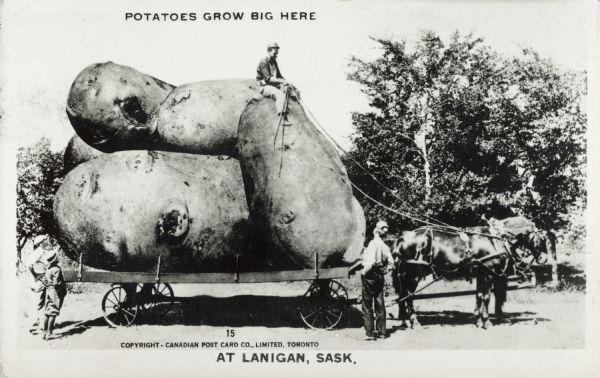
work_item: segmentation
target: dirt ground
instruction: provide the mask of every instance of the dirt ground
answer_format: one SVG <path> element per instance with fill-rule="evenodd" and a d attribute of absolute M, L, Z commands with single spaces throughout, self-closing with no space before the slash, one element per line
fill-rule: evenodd
<path fill-rule="evenodd" d="M 166 349 L 168 343 L 195 342 L 219 342 L 246 342 L 255 347 L 262 342 L 282 342 L 285 350 L 288 342 L 301 342 L 318 343 L 318 349 L 421 349 L 426 350 L 449 349 L 548 349 L 584 347 L 585 311 L 585 292 L 567 289 L 558 291 L 541 288 L 510 291 L 504 308 L 508 321 L 486 330 L 475 328 L 473 312 L 475 296 L 467 296 L 421 300 L 415 302 L 423 326 L 419 329 L 403 329 L 395 318 L 398 310 L 391 291 L 386 298 L 388 316 L 387 327 L 392 332 L 388 340 L 364 341 L 360 305 L 353 305 L 345 315 L 340 327 L 332 331 L 306 329 L 297 314 L 298 298 L 308 288 L 308 282 L 248 284 L 215 284 L 173 285 L 176 301 L 167 314 L 162 316 L 151 311 L 139 316 L 132 327 L 109 328 L 103 317 L 101 302 L 104 294 L 111 286 L 107 284 L 76 284 L 75 293 L 68 294 L 61 314 L 57 321 L 57 339 L 45 341 L 38 335 L 30 335 L 28 329 L 32 320 L 27 299 L 30 295 L 27 278 L 24 274 L 20 279 L 21 300 L 18 306 L 21 347 L 28 349 L 120 349 L 129 343 L 155 343 Z M 471 289 L 475 286 L 465 281 L 435 283 L 426 293 Z M 359 286 L 356 278 L 342 281 L 349 290 L 350 298 L 359 298 Z M 490 308 L 493 312 L 493 299 Z"/>

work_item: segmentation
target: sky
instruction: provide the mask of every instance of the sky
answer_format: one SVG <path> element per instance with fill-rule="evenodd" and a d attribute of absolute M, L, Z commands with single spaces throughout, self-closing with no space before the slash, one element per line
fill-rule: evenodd
<path fill-rule="evenodd" d="M 522 47 L 531 47 L 565 68 L 580 70 L 586 69 L 589 55 L 588 47 L 591 19 L 588 2 L 572 1 L 526 2 L 508 1 L 423 1 L 419 2 L 343 0 L 315 1 L 201 1 L 173 1 L 166 5 L 157 1 L 105 2 L 64 0 L 46 1 L 5 1 L 2 17 L 2 67 L 4 122 L 0 134 L 14 147 L 30 145 L 43 136 L 51 138 L 53 150 L 62 150 L 74 133 L 64 111 L 70 85 L 80 71 L 92 63 L 110 61 L 129 66 L 175 85 L 210 79 L 229 78 L 253 78 L 258 61 L 265 55 L 265 45 L 276 41 L 281 47 L 278 61 L 284 76 L 301 90 L 305 102 L 325 129 L 345 148 L 350 148 L 351 112 L 369 110 L 366 98 L 356 83 L 347 80 L 349 58 L 353 56 L 368 60 L 376 58 L 380 52 L 369 36 L 414 41 L 421 30 L 434 30 L 446 41 L 454 30 L 484 37 L 487 43 L 502 54 L 515 55 Z M 135 21 L 125 20 L 126 12 L 195 12 L 198 18 L 195 22 Z M 203 12 L 234 12 L 245 12 L 242 21 L 206 21 L 202 19 Z M 280 12 L 315 12 L 315 21 L 286 21 L 278 19 Z M 250 12 L 272 12 L 275 19 L 259 21 L 250 20 Z"/>

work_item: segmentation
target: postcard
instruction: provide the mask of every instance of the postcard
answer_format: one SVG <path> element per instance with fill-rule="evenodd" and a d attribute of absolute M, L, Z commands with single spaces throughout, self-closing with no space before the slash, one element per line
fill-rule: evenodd
<path fill-rule="evenodd" d="M 299 376 L 343 374 L 349 376 L 599 376 L 597 179 L 598 3 L 593 1 L 393 1 L 389 0 L 267 1 L 29 1 L 6 1 L 1 6 L 0 102 L 1 246 L 0 375 L 8 377 L 53 376 Z"/>

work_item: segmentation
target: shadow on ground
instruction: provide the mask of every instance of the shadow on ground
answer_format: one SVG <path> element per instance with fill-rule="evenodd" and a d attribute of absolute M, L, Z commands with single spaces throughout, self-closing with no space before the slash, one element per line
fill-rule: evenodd
<path fill-rule="evenodd" d="M 295 297 L 243 295 L 228 297 L 215 297 L 202 295 L 189 298 L 181 298 L 165 316 L 156 316 L 160 309 L 155 312 L 145 314 L 145 324 L 169 324 L 223 326 L 239 327 L 250 326 L 275 327 L 287 327 L 300 328 L 305 327 L 299 315 L 299 309 L 303 303 L 301 298 Z M 359 312 L 352 307 L 348 307 L 340 325 L 344 327 L 362 327 L 362 319 Z"/>
<path fill-rule="evenodd" d="M 91 320 L 84 321 L 78 322 L 70 322 L 56 323 L 55 328 L 56 334 L 61 337 L 70 336 L 84 333 L 87 330 L 93 327 L 109 327 L 103 317 L 102 317 Z"/>
<path fill-rule="evenodd" d="M 167 309 L 164 305 L 159 305 L 149 310 L 139 312 L 134 324 L 161 325 L 179 325 L 200 326 L 198 325 L 233 327 L 264 327 L 275 328 L 279 327 L 292 328 L 305 328 L 298 311 L 303 302 L 301 298 L 293 297 L 244 295 L 229 297 L 214 297 L 205 295 L 185 298 L 175 298 L 175 303 Z M 57 324 L 57 332 L 65 336 L 79 334 L 92 327 L 108 327 L 104 317 L 95 319 L 78 323 L 68 322 Z M 361 312 L 349 305 L 338 327 L 345 328 L 359 328 L 363 325 Z"/>
<path fill-rule="evenodd" d="M 176 302 L 169 309 L 159 306 L 144 312 L 140 312 L 134 324 L 141 325 L 161 325 L 165 326 L 174 325 L 235 327 L 306 328 L 297 311 L 302 301 L 298 298 L 290 297 L 243 295 L 243 296 L 225 297 L 199 296 L 188 298 L 176 298 Z M 423 327 L 434 326 L 474 326 L 474 316 L 471 312 L 451 311 L 424 311 L 419 313 L 419 319 Z M 92 320 L 81 322 L 66 322 L 57 324 L 57 333 L 63 337 L 80 334 L 93 327 L 109 327 L 104 319 L 100 317 Z M 501 323 L 491 315 L 493 325 L 508 326 L 524 322 L 546 322 L 550 319 L 537 317 L 535 312 L 510 312 L 505 314 L 505 319 Z M 349 306 L 338 328 L 361 328 L 363 324 L 362 313 L 354 307 Z M 402 327 L 395 325 L 389 328 L 390 333 L 405 330 Z"/>
<path fill-rule="evenodd" d="M 474 326 L 475 322 L 475 317 L 472 313 L 459 311 L 425 311 L 417 313 L 419 321 L 423 327 L 432 326 Z M 550 319 L 538 317 L 535 312 L 509 312 L 504 314 L 504 319 L 501 321 L 495 318 L 493 314 L 489 317 L 495 326 L 508 326 L 525 322 L 532 322 L 534 323 L 550 321 Z M 405 328 L 399 326 L 395 326 L 391 328 L 391 333 Z"/>

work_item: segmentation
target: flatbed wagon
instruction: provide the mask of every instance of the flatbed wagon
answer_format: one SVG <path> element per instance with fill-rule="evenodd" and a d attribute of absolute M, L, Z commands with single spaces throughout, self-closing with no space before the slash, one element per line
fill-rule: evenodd
<path fill-rule="evenodd" d="M 315 253 L 315 268 L 299 270 L 248 272 L 239 271 L 237 262 L 234 271 L 229 273 L 161 273 L 161 261 L 158 257 L 156 273 L 92 271 L 84 270 L 80 259 L 78 270 L 65 270 L 64 277 L 66 282 L 83 282 L 108 283 L 112 286 L 105 294 L 102 300 L 103 315 L 108 324 L 113 327 L 128 326 L 134 322 L 140 312 L 152 309 L 166 313 L 174 303 L 174 292 L 171 284 L 226 284 L 307 281 L 311 282 L 307 290 L 299 300 L 298 313 L 302 321 L 307 327 L 315 329 L 332 329 L 339 324 L 351 303 L 346 288 L 337 280 L 350 277 L 352 272 L 351 267 L 342 267 L 323 269 L 318 267 L 318 255 Z"/>

